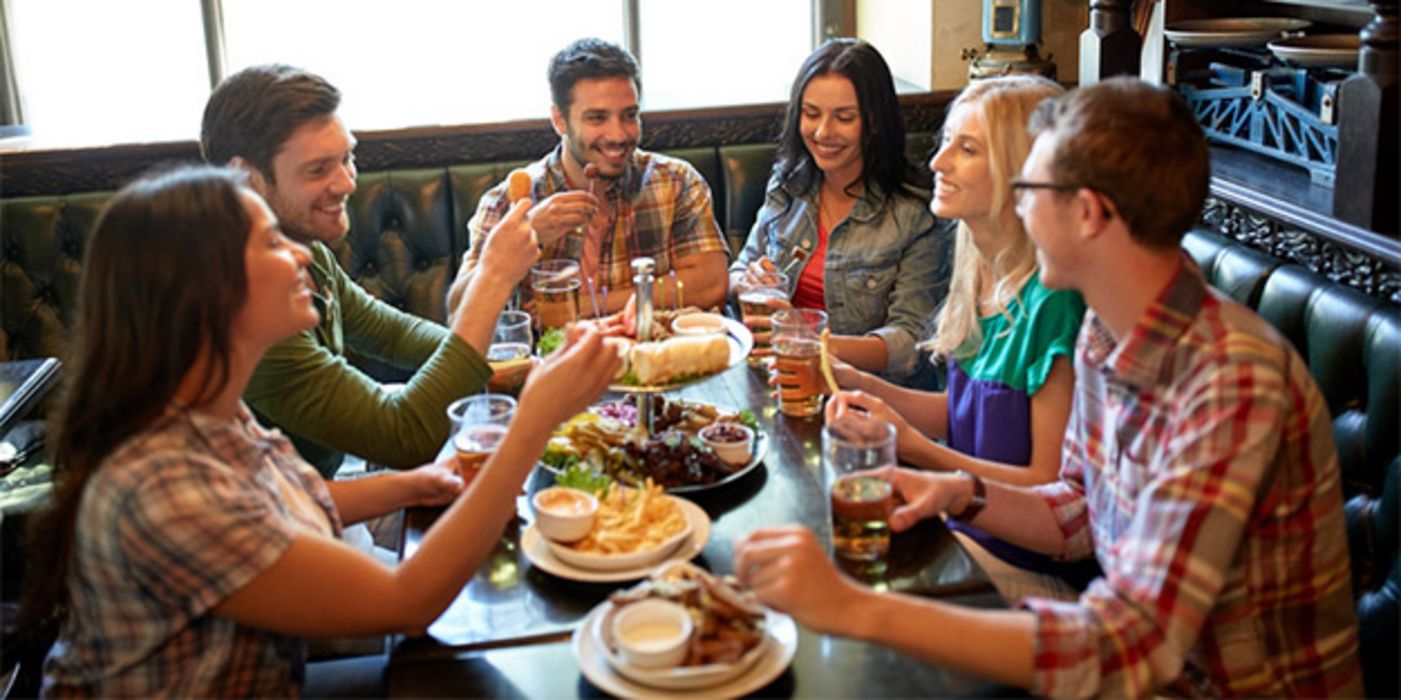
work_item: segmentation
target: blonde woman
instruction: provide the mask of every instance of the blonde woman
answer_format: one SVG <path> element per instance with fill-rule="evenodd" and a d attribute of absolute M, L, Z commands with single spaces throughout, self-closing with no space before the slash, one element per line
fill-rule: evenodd
<path fill-rule="evenodd" d="M 946 120 L 941 147 L 929 164 L 935 175 L 934 215 L 959 221 L 949 295 L 938 313 L 936 335 L 925 344 L 947 363 L 947 391 L 938 394 L 904 389 L 848 367 L 838 377 L 843 388 L 828 406 L 829 418 L 853 407 L 897 424 L 901 461 L 929 469 L 966 472 L 970 477 L 1026 486 L 1056 479 L 1073 383 L 1071 355 L 1085 306 L 1078 293 L 1046 290 L 1039 280 L 1036 251 L 1015 212 L 1012 182 L 1031 148 L 1026 123 L 1037 103 L 1064 90 L 1041 77 L 1012 76 L 974 82 L 957 97 Z M 994 539 L 976 529 L 951 520 L 951 525 L 1018 568 L 1053 573 L 1081 587 L 1095 572 L 1061 564 Z"/>

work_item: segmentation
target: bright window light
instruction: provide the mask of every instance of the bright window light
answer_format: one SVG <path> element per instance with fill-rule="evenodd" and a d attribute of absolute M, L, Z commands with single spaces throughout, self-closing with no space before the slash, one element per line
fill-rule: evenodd
<path fill-rule="evenodd" d="M 31 127 L 35 140 L 48 144 L 81 144 L 196 139 L 204 103 L 210 87 L 199 2 L 191 0 L 7 0 L 10 16 L 10 38 L 25 120 Z"/>
<path fill-rule="evenodd" d="M 812 50 L 812 0 L 708 0 L 701 5 L 665 0 L 641 0 L 639 51 L 643 69 L 644 104 L 647 109 L 658 110 L 726 104 L 784 102 L 801 63 Z"/>
<path fill-rule="evenodd" d="M 623 12 L 620 0 L 513 0 L 509 2 L 445 2 L 430 0 L 298 0 L 226 0 L 223 7 L 229 73 L 250 65 L 272 62 L 288 63 L 320 74 L 337 86 L 343 94 L 342 114 L 352 129 L 372 129 L 548 117 L 550 101 L 546 74 L 549 58 L 574 39 L 593 36 L 618 43 L 622 42 Z"/>

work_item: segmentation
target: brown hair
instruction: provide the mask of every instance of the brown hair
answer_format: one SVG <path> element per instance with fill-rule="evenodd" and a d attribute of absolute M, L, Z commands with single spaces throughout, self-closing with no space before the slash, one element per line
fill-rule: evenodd
<path fill-rule="evenodd" d="M 20 629 L 34 640 L 52 639 L 66 614 L 67 586 L 77 514 L 86 484 L 112 450 L 151 425 L 166 409 L 182 380 L 201 357 L 210 359 L 194 405 L 208 401 L 227 385 L 233 319 L 246 297 L 245 247 L 252 222 L 241 195 L 243 174 L 228 169 L 205 166 L 189 166 L 137 180 L 116 195 L 98 219 L 84 260 L 73 365 L 56 413 L 53 506 L 35 516 L 27 529 L 29 563 L 21 606 Z"/>
<path fill-rule="evenodd" d="M 298 127 L 313 119 L 332 115 L 339 108 L 341 93 L 321 76 L 280 63 L 250 67 L 228 77 L 212 92 L 204 110 L 200 143 L 202 156 L 209 164 L 224 165 L 236 156 L 245 159 L 270 182 L 274 182 L 273 161 L 277 153 Z"/>
<path fill-rule="evenodd" d="M 1032 133 L 1048 133 L 1055 145 L 1048 172 L 1056 181 L 1088 188 L 1107 196 L 1124 220 L 1132 237 L 1142 245 L 1158 249 L 1175 248 L 1200 214 L 1209 186 L 1209 156 L 1202 131 L 1186 102 L 1176 92 L 1135 79 L 1120 77 L 1083 87 L 1041 105 L 1031 118 Z"/>

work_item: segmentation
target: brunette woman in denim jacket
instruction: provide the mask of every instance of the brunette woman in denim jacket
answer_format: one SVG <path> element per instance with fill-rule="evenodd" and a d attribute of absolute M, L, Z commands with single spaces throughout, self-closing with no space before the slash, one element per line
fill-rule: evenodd
<path fill-rule="evenodd" d="M 897 381 L 908 379 L 917 369 L 917 343 L 929 334 L 934 311 L 947 292 L 952 226 L 938 226 L 928 209 L 927 174 L 911 166 L 905 153 L 905 131 L 889 68 L 874 46 L 856 39 L 830 39 L 806 59 L 795 80 L 774 167 L 763 204 L 743 250 L 731 267 L 731 288 L 738 294 L 757 283 L 775 280 L 777 271 L 785 271 L 788 301 L 774 300 L 771 305 L 825 309 L 829 315 L 833 352 L 848 363 Z M 769 325 L 766 317 L 747 316 L 745 320 L 763 339 Z"/>

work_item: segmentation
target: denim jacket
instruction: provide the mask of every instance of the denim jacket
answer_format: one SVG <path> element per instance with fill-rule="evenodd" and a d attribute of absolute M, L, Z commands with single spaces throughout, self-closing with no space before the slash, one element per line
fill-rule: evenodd
<path fill-rule="evenodd" d="M 883 203 L 880 190 L 872 184 L 858 198 L 846 219 L 830 232 L 825 262 L 824 297 L 832 333 L 843 335 L 873 334 L 885 341 L 888 361 L 882 376 L 898 381 L 914 374 L 919 353 L 915 346 L 931 334 L 935 309 L 947 293 L 954 222 L 937 222 L 927 208 L 928 193 L 912 187 Z M 742 251 L 730 269 L 737 272 L 764 255 L 780 269 L 786 269 L 799 248 L 811 255 L 817 244 L 817 192 L 810 164 L 803 165 L 788 182 L 779 182 L 776 168 L 768 184 L 766 198 Z M 796 287 L 802 263 L 798 263 L 789 277 L 790 299 Z"/>

